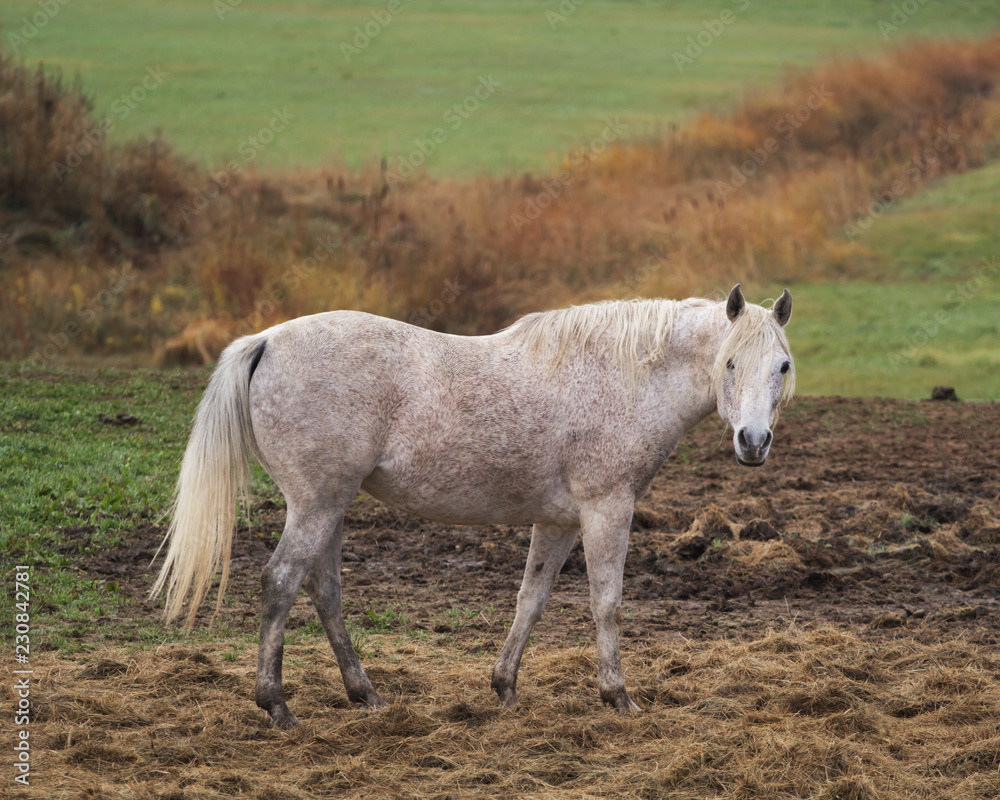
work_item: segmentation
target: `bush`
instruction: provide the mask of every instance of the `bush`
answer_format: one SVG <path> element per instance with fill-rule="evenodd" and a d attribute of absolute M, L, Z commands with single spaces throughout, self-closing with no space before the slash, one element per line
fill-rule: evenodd
<path fill-rule="evenodd" d="M 32 231 L 37 243 L 47 239 L 38 230 L 51 231 L 50 240 L 56 242 L 58 232 L 68 232 L 70 244 L 89 243 L 92 254 L 113 256 L 132 248 L 151 250 L 178 241 L 184 229 L 178 205 L 197 172 L 191 165 L 178 158 L 161 138 L 135 142 L 119 147 L 108 142 L 108 120 L 94 120 L 92 98 L 84 93 L 78 79 L 68 86 L 59 74 L 49 75 L 40 64 L 34 71 L 0 50 L 0 211 L 8 224 Z"/>

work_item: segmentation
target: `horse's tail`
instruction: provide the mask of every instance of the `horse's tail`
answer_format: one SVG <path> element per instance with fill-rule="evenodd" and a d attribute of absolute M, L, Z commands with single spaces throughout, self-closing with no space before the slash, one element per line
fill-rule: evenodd
<path fill-rule="evenodd" d="M 259 334 L 237 339 L 223 352 L 199 406 L 183 460 L 173 499 L 170 525 L 160 549 L 168 545 L 164 562 L 150 594 L 151 599 L 166 587 L 165 613 L 168 620 L 174 619 L 181 611 L 188 593 L 192 592 L 185 627 L 192 628 L 197 610 L 221 562 L 222 570 L 215 613 L 219 610 L 227 583 L 233 531 L 235 525 L 237 493 L 246 503 L 249 487 L 251 457 L 259 454 L 251 423 L 249 396 L 250 381 L 264 351 L 267 339 Z"/>

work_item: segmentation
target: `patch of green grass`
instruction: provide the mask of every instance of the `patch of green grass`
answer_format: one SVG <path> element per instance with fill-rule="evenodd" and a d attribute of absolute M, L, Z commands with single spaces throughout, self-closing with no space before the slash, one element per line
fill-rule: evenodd
<path fill-rule="evenodd" d="M 707 107 L 722 108 L 749 86 L 772 83 L 787 65 L 807 65 L 837 53 L 864 56 L 919 35 L 984 35 L 1000 21 L 1000 2 L 928 2 L 886 38 L 877 23 L 891 19 L 893 4 L 851 0 L 792 3 L 782 0 L 712 0 L 696 3 L 586 1 L 563 20 L 546 15 L 560 10 L 559 0 L 509 2 L 464 0 L 423 5 L 402 0 L 402 10 L 356 55 L 343 50 L 388 2 L 330 3 L 308 0 L 292 5 L 265 0 L 245 0 L 220 18 L 215 4 L 201 0 L 97 0 L 63 5 L 33 36 L 21 39 L 22 17 L 39 12 L 37 0 L 14 0 L 5 4 L 3 44 L 21 55 L 82 76 L 87 90 L 97 94 L 99 111 L 115 119 L 114 139 L 160 130 L 183 152 L 215 166 L 239 157 L 240 144 L 267 125 L 276 107 L 296 116 L 259 154 L 257 163 L 283 167 L 345 162 L 354 166 L 413 149 L 413 142 L 441 126 L 449 136 L 427 159 L 426 170 L 438 176 L 537 169 L 600 134 L 606 116 L 619 115 L 631 138 L 652 134 Z M 502 85 L 453 130 L 443 115 L 473 92 L 481 76 L 491 76 Z M 141 84 L 149 66 L 158 66 L 167 76 L 131 109 L 118 99 Z M 674 58 L 700 35 L 708 44 L 692 63 L 679 66 Z M 724 11 L 733 14 L 728 25 L 719 22 Z M 705 25 L 720 32 L 706 40 Z"/>
<path fill-rule="evenodd" d="M 365 610 L 364 615 L 369 621 L 372 630 L 379 632 L 389 631 L 396 627 L 405 627 L 409 624 L 407 618 L 403 614 L 396 610 L 391 608 L 386 608 L 378 610 L 371 608 Z"/>
<path fill-rule="evenodd" d="M 127 532 L 152 523 L 168 505 L 193 412 L 206 378 L 176 373 L 67 370 L 32 370 L 22 377 L 16 365 L 0 364 L 0 473 L 3 477 L 3 501 L 0 505 L 0 550 L 5 565 L 30 564 L 32 629 L 44 631 L 44 644 L 69 649 L 99 626 L 116 626 L 115 615 L 125 601 L 117 581 L 92 580 L 79 572 L 78 563 L 108 549 L 127 546 Z M 112 416 L 123 411 L 142 419 L 139 425 L 121 427 L 100 423 L 98 414 Z M 135 636 L 151 639 L 157 626 L 136 620 Z M 9 624 L 10 604 L 0 607 L 0 626 Z"/>
<path fill-rule="evenodd" d="M 244 651 L 245 645 L 241 643 L 231 643 L 230 647 L 231 649 L 223 654 L 222 659 L 229 662 L 235 662 L 240 654 Z"/>
<path fill-rule="evenodd" d="M 957 280 L 972 277 L 982 268 L 984 261 L 1000 260 L 1000 161 L 982 168 L 935 182 L 915 196 L 900 198 L 858 241 L 871 252 L 863 261 L 865 272 L 875 279 Z"/>
<path fill-rule="evenodd" d="M 457 605 L 449 608 L 445 613 L 445 617 L 452 623 L 460 625 L 479 616 L 479 612 L 476 608 L 471 608 L 461 605 Z"/>
<path fill-rule="evenodd" d="M 967 282 L 883 283 L 829 283 L 794 286 L 795 308 L 788 332 L 797 366 L 797 392 L 808 395 L 847 395 L 928 398 L 934 385 L 953 385 L 961 399 L 1000 399 L 1000 316 L 996 311 L 1000 302 L 1000 275 L 966 300 L 956 293 Z"/>
<path fill-rule="evenodd" d="M 924 193 L 899 200 L 859 240 L 868 251 L 861 266 L 870 279 L 845 282 L 791 284 L 795 309 L 787 332 L 796 358 L 798 392 L 808 395 L 855 395 L 926 399 L 935 385 L 953 385 L 961 399 L 1000 400 L 1000 232 L 1000 163 L 932 183 Z M 751 300 L 778 291 L 777 286 L 750 287 Z"/>

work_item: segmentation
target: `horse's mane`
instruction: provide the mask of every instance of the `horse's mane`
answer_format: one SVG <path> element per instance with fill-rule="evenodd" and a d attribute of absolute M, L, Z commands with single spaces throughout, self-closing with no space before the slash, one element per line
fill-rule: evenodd
<path fill-rule="evenodd" d="M 634 390 L 647 367 L 661 359 L 670 339 L 678 310 L 690 307 L 705 307 L 718 305 L 713 301 L 697 297 L 681 301 L 660 299 L 613 300 L 530 314 L 515 322 L 509 330 L 521 338 L 529 352 L 543 357 L 554 373 L 575 353 L 584 353 L 590 343 L 602 340 L 610 343 L 610 348 L 620 363 L 629 386 Z"/>
<path fill-rule="evenodd" d="M 554 374 L 575 353 L 585 353 L 589 343 L 602 341 L 619 362 L 626 382 L 633 393 L 649 366 L 662 359 L 670 341 L 678 313 L 691 308 L 710 308 L 724 318 L 726 303 L 704 298 L 690 298 L 683 300 L 651 299 L 613 300 L 526 315 L 507 329 L 521 339 L 529 352 L 542 357 Z M 764 382 L 770 366 L 762 361 L 778 345 L 791 359 L 789 346 L 783 330 L 769 309 L 747 303 L 742 314 L 725 337 L 715 360 L 711 375 L 711 391 L 720 391 L 728 360 L 733 359 L 741 386 L 745 380 Z M 785 379 L 782 399 L 787 402 L 794 390 L 794 364 Z M 759 366 L 761 375 L 752 374 Z"/>

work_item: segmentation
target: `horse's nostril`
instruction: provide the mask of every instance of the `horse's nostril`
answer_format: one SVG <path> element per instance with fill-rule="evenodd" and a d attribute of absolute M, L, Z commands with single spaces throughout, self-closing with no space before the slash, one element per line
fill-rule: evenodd
<path fill-rule="evenodd" d="M 738 432 L 737 436 L 737 440 L 739 444 L 742 448 L 748 448 L 748 444 L 747 439 L 745 433 L 746 428 L 741 428 Z"/>
<path fill-rule="evenodd" d="M 772 432 L 768 429 L 763 445 L 763 449 L 769 448 L 773 438 Z"/>

